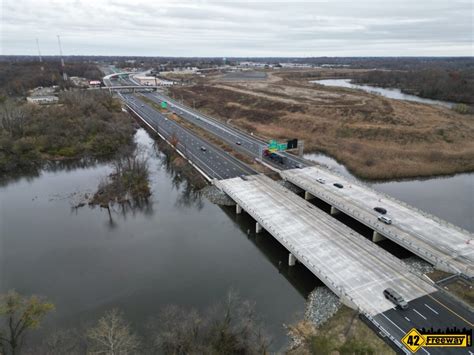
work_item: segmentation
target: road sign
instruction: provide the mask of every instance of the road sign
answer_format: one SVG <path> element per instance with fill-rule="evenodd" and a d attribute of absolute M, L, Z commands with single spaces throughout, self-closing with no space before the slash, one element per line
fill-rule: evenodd
<path fill-rule="evenodd" d="M 426 341 L 424 337 L 414 328 L 412 328 L 401 340 L 404 345 L 413 353 L 414 353 L 418 350 L 424 345 Z"/>

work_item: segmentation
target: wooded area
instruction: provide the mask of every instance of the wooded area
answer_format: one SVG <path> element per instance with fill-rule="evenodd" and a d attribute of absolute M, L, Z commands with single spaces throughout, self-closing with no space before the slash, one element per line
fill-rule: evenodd
<path fill-rule="evenodd" d="M 0 174 L 17 173 L 23 171 L 37 168 L 46 160 L 59 160 L 76 158 L 107 156 L 117 152 L 120 147 L 132 144 L 134 131 L 133 121 L 121 111 L 121 103 L 107 93 L 100 92 L 72 91 L 61 94 L 59 105 L 45 106 L 39 106 L 18 102 L 8 99 L 3 99 L 0 103 Z"/>

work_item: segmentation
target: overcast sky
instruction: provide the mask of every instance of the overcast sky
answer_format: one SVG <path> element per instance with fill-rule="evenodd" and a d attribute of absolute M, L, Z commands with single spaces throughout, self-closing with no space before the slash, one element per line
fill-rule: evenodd
<path fill-rule="evenodd" d="M 241 1 L 105 0 L 1 0 L 1 54 L 37 54 L 36 41 L 38 37 L 42 55 L 58 55 L 57 33 L 61 35 L 64 55 L 75 55 L 214 56 L 220 57 L 243 56 L 435 56 L 473 56 L 473 8 L 471 0 L 364 0 L 342 1 L 338 0 L 316 1 Z"/>

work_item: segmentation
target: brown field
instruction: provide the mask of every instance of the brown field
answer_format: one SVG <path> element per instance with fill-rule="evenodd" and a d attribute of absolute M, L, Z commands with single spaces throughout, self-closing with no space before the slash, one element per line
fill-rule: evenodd
<path fill-rule="evenodd" d="M 214 75 L 198 81 L 195 85 L 170 88 L 175 98 L 181 98 L 190 105 L 194 104 L 196 108 L 241 128 L 269 139 L 274 138 L 281 140 L 295 138 L 304 139 L 305 152 L 319 152 L 326 153 L 347 166 L 357 176 L 370 179 L 388 179 L 451 174 L 474 171 L 474 116 L 458 114 L 451 110 L 436 106 L 388 99 L 383 97 L 349 89 L 325 87 L 308 83 L 312 79 L 332 77 L 350 77 L 358 74 L 345 69 L 268 72 L 267 79 L 247 81 L 223 81 L 220 75 Z"/>

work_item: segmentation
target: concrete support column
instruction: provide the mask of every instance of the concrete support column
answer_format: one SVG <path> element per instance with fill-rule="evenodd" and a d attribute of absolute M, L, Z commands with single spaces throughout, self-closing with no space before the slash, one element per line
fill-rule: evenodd
<path fill-rule="evenodd" d="M 298 155 L 299 157 L 303 157 L 304 153 L 304 140 L 298 140 Z"/>
<path fill-rule="evenodd" d="M 262 226 L 257 222 L 256 221 L 256 226 L 255 230 L 257 234 L 262 232 Z"/>
<path fill-rule="evenodd" d="M 297 260 L 295 256 L 293 254 L 289 253 L 288 264 L 290 266 L 294 266 L 296 264 L 296 260 Z"/>
<path fill-rule="evenodd" d="M 334 215 L 340 212 L 338 209 L 333 206 L 331 206 L 330 214 L 333 215 Z"/>
<path fill-rule="evenodd" d="M 310 192 L 306 191 L 305 190 L 305 194 L 304 196 L 305 200 L 310 200 L 314 198 L 314 197 Z"/>
<path fill-rule="evenodd" d="M 236 214 L 241 214 L 242 212 L 242 210 L 241 205 L 240 207 L 237 203 L 236 205 Z"/>
<path fill-rule="evenodd" d="M 372 240 L 373 242 L 377 242 L 387 239 L 382 235 L 380 234 L 376 231 L 373 232 Z"/>

